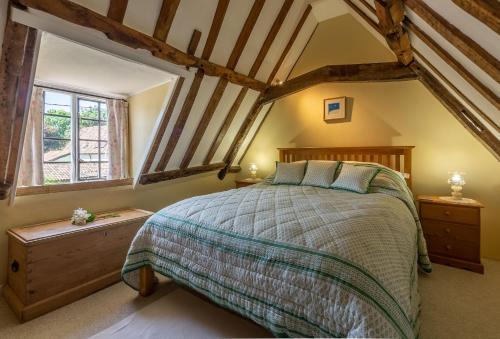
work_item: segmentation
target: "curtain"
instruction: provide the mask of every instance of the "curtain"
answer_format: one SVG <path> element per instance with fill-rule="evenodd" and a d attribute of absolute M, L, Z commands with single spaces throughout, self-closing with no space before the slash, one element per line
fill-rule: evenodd
<path fill-rule="evenodd" d="M 108 179 L 116 179 L 129 178 L 128 163 L 128 103 L 122 100 L 107 99 L 108 121 Z"/>
<path fill-rule="evenodd" d="M 43 99 L 43 89 L 38 87 L 33 87 L 32 96 L 29 109 L 24 140 L 18 179 L 18 186 L 28 186 L 43 185 L 44 180 L 43 175 L 43 147 L 42 143 Z"/>

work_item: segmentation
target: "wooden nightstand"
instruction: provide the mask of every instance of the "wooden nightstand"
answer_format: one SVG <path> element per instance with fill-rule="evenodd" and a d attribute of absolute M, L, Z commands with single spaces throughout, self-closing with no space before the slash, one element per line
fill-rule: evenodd
<path fill-rule="evenodd" d="M 264 180 L 265 179 L 257 178 L 248 178 L 240 180 L 235 180 L 236 188 L 240 188 L 252 185 L 263 182 Z"/>
<path fill-rule="evenodd" d="M 477 201 L 473 200 L 466 202 L 458 200 L 456 201 L 445 200 L 437 196 L 431 196 L 421 195 L 416 198 L 419 202 L 419 214 L 431 261 L 460 268 L 464 268 L 479 273 L 483 273 L 484 269 L 480 259 L 480 209 L 485 207 Z"/>

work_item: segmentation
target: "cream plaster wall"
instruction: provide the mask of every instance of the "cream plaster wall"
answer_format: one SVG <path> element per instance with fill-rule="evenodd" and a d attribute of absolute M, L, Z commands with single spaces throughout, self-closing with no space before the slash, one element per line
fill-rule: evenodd
<path fill-rule="evenodd" d="M 449 186 L 446 181 L 448 171 L 457 169 L 467 173 L 464 195 L 480 200 L 486 207 L 482 212 L 482 256 L 500 259 L 500 164 L 418 81 L 384 83 L 341 83 L 319 85 L 276 102 L 250 147 L 242 163 L 243 172 L 238 176 L 243 177 L 248 176 L 248 163 L 255 162 L 261 168 L 260 175 L 264 176 L 274 170 L 273 160 L 277 160 L 277 147 L 414 145 L 413 170 L 413 193 L 449 195 Z M 292 73 L 297 75 L 327 64 L 338 64 L 393 61 L 393 54 L 348 14 L 321 23 Z M 351 122 L 326 124 L 323 120 L 323 98 L 346 96 L 353 99 Z"/>
<path fill-rule="evenodd" d="M 234 174 L 229 174 L 223 182 L 218 179 L 215 172 L 139 187 L 135 190 L 130 186 L 81 191 L 17 197 L 13 206 L 7 206 L 6 201 L 0 201 L 0 285 L 5 282 L 7 257 L 7 238 L 4 231 L 12 227 L 65 218 L 69 218 L 75 208 L 82 207 L 96 212 L 117 209 L 125 207 L 135 207 L 155 211 L 182 199 L 197 195 L 205 194 L 234 188 Z M 146 151 L 146 145 L 153 130 L 155 122 L 161 110 L 168 85 L 162 85 L 158 88 L 154 88 L 130 98 L 130 135 L 132 156 L 131 161 L 137 169 L 140 160 Z"/>

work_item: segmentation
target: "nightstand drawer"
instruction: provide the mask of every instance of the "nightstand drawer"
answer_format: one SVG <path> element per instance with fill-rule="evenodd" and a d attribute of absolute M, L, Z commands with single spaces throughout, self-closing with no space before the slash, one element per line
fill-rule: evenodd
<path fill-rule="evenodd" d="M 475 208 L 434 204 L 429 204 L 421 201 L 421 205 L 420 209 L 421 213 L 421 218 L 426 219 L 440 220 L 444 221 L 451 222 L 463 223 L 473 225 L 479 225 L 479 209 Z"/>
<path fill-rule="evenodd" d="M 469 244 L 478 246 L 480 241 L 480 231 L 478 227 L 450 223 L 434 220 L 422 219 L 422 225 L 423 231 L 426 239 L 429 239 L 435 237 L 447 240 L 454 241 L 461 241 L 471 243 Z"/>
<path fill-rule="evenodd" d="M 437 254 L 449 257 L 476 262 L 480 262 L 480 253 L 479 244 L 475 245 L 469 242 L 437 237 L 427 237 L 426 240 L 430 254 Z"/>

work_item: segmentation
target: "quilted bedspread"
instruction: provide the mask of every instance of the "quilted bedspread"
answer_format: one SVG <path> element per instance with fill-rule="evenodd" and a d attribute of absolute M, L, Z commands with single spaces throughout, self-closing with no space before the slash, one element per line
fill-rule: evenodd
<path fill-rule="evenodd" d="M 261 184 L 192 198 L 176 203 L 158 212 L 147 221 L 137 234 L 129 251 L 122 273 L 124 281 L 134 288 L 138 288 L 140 266 L 149 265 L 156 271 L 205 295 L 213 301 L 250 319 L 272 331 L 276 336 L 309 337 L 392 337 L 413 338 L 418 336 L 419 298 L 417 287 L 417 266 L 429 272 L 431 268 L 414 204 L 403 179 L 387 170 L 382 170 L 367 195 L 318 187 Z"/>

